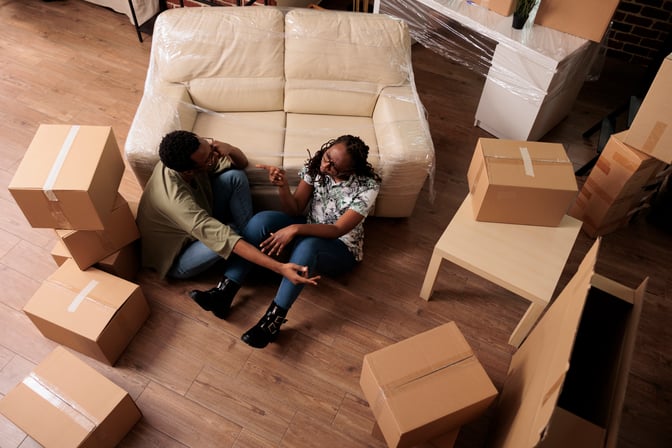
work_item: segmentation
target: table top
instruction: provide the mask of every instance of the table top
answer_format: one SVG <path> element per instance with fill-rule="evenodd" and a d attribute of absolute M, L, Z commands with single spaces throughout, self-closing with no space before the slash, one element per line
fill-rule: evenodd
<path fill-rule="evenodd" d="M 550 227 L 484 222 L 474 220 L 471 196 L 468 195 L 435 246 L 444 258 L 460 266 L 533 302 L 549 302 L 580 230 L 582 222 L 566 214 L 558 227 Z"/>

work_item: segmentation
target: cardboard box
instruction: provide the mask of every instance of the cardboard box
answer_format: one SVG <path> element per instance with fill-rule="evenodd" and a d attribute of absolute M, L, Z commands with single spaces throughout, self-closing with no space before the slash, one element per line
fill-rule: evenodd
<path fill-rule="evenodd" d="M 68 259 L 45 281 L 22 309 L 45 337 L 93 358 L 110 365 L 115 363 L 149 315 L 149 308 L 140 286 L 94 268 L 83 271 L 79 269 L 73 260 Z"/>
<path fill-rule="evenodd" d="M 637 112 L 625 138 L 624 142 L 668 164 L 672 163 L 672 103 L 669 99 L 672 95 L 672 54 L 664 59 L 644 99 Z"/>
<path fill-rule="evenodd" d="M 562 144 L 479 138 L 467 175 L 475 219 L 481 221 L 544 226 L 557 226 L 577 196 L 578 188 L 572 164 Z"/>
<path fill-rule="evenodd" d="M 515 8 L 516 2 L 515 0 L 471 0 L 471 2 L 486 8 L 499 14 L 505 16 L 510 16 L 513 12 Z"/>
<path fill-rule="evenodd" d="M 32 227 L 39 228 L 102 230 L 106 219 L 112 209 L 124 171 L 124 162 L 111 127 L 98 126 L 40 125 L 9 185 L 10 192 Z"/>
<path fill-rule="evenodd" d="M 600 42 L 608 28 L 620 0 L 541 0 L 535 18 L 535 24 L 541 25 L 596 42 Z"/>
<path fill-rule="evenodd" d="M 513 356 L 496 411 L 493 437 L 488 446 L 517 448 L 540 447 L 550 448 L 583 447 L 615 447 L 638 325 L 648 278 L 634 290 L 594 273 L 599 244 L 597 240 L 584 259 L 574 276 L 551 305 L 519 349 Z"/>
<path fill-rule="evenodd" d="M 98 262 L 93 266 L 98 269 L 129 281 L 133 281 L 136 277 L 140 269 L 140 255 L 139 240 L 137 240 Z M 67 260 L 73 258 L 65 245 L 61 240 L 57 240 L 51 251 L 51 256 L 59 267 Z"/>
<path fill-rule="evenodd" d="M 62 347 L 58 347 L 49 355 L 20 383 L 0 401 L 0 412 L 45 448 L 72 448 L 76 447 L 103 448 L 116 446 L 141 418 L 141 413 L 128 393 Z"/>
<path fill-rule="evenodd" d="M 376 419 L 378 425 L 389 447 L 410 447 L 453 431 L 480 416 L 494 400 L 497 394 L 496 389 L 454 322 L 450 322 L 364 356 L 360 385 Z"/>
<path fill-rule="evenodd" d="M 105 222 L 105 230 L 66 230 L 60 229 L 55 231 L 81 270 L 85 270 L 140 238 L 140 234 L 135 219 L 127 201 L 118 193 L 115 204 Z"/>
<path fill-rule="evenodd" d="M 568 214 L 584 222 L 582 228 L 591 238 L 607 234 L 627 224 L 634 212 L 638 210 L 651 194 L 650 186 L 656 182 L 656 177 L 664 171 L 666 164 L 624 143 L 623 139 L 629 132 L 625 131 L 611 136 L 581 189 L 575 202 Z"/>

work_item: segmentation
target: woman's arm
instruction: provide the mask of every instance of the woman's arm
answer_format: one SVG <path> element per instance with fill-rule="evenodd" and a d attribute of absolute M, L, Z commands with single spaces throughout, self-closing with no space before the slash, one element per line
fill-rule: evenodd
<path fill-rule="evenodd" d="M 278 192 L 281 205 L 282 211 L 292 216 L 297 216 L 303 213 L 313 193 L 313 187 L 301 179 L 293 195 L 286 180 L 285 171 L 277 167 L 257 163 L 256 167 L 267 170 L 269 177 L 269 181 L 274 185 L 278 187 Z"/>
<path fill-rule="evenodd" d="M 328 239 L 335 239 L 349 232 L 357 226 L 365 217 L 354 210 L 349 209 L 333 224 L 294 224 L 283 228 L 273 233 L 264 241 L 260 245 L 261 251 L 271 256 L 280 254 L 287 244 L 288 244 L 297 236 L 313 236 Z"/>

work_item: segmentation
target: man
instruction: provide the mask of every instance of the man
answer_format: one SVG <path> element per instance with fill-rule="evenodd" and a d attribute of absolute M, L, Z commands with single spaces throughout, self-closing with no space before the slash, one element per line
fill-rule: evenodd
<path fill-rule="evenodd" d="M 198 136 L 190 131 L 177 130 L 165 135 L 159 146 L 159 161 L 145 187 L 140 201 L 137 220 L 141 235 L 142 266 L 156 270 L 161 278 L 168 276 L 179 279 L 186 279 L 203 272 L 220 260 L 238 256 L 282 275 L 295 284 L 316 284 L 317 277 L 306 277 L 307 268 L 293 263 L 279 263 L 239 237 L 253 214 L 252 202 L 247 178 L 243 170 L 249 162 L 241 150 L 229 144 Z M 244 279 L 245 271 L 237 266 L 242 263 L 227 263 L 224 276 L 217 286 L 207 291 L 192 290 L 188 295 L 204 309 L 210 311 L 220 318 L 226 317 L 234 297 Z"/>

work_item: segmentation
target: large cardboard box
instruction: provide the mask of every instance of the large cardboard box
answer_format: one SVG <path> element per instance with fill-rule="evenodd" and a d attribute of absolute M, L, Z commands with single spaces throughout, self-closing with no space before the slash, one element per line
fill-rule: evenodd
<path fill-rule="evenodd" d="M 378 425 L 389 447 L 410 447 L 451 432 L 481 415 L 495 399 L 497 391 L 454 322 L 450 322 L 364 356 L 360 385 L 376 419 Z"/>
<path fill-rule="evenodd" d="M 620 0 L 541 0 L 535 18 L 535 24 L 554 29 L 589 40 L 600 42 L 609 26 Z"/>
<path fill-rule="evenodd" d="M 672 103 L 670 99 L 672 95 L 672 54 L 664 59 L 643 101 L 638 110 L 625 138 L 624 142 L 668 164 L 672 163 Z"/>
<path fill-rule="evenodd" d="M 535 327 L 519 349 L 513 356 L 497 407 L 492 440 L 487 446 L 519 448 L 615 447 L 638 325 L 648 279 L 644 280 L 635 290 L 594 273 L 599 244 L 599 238 L 589 251 L 575 274 Z"/>
<path fill-rule="evenodd" d="M 149 308 L 140 286 L 94 268 L 82 272 L 72 259 L 66 261 L 53 274 L 49 276 L 22 309 L 44 336 L 50 339 L 109 365 L 113 365 L 125 349 L 149 315 Z"/>
<path fill-rule="evenodd" d="M 55 231 L 81 270 L 85 270 L 140 238 L 140 234 L 133 214 L 128 203 L 119 193 L 117 199 L 108 217 L 105 221 L 105 228 L 101 230 L 68 230 L 60 229 Z"/>
<path fill-rule="evenodd" d="M 611 135 L 582 188 L 568 214 L 584 222 L 582 228 L 591 237 L 607 234 L 627 224 L 632 214 L 641 207 L 651 193 L 649 186 L 656 183 L 656 179 L 666 168 L 666 164 L 624 143 L 623 139 L 629 131 Z"/>
<path fill-rule="evenodd" d="M 110 448 L 116 446 L 141 418 L 141 413 L 128 393 L 62 347 L 58 347 L 49 355 L 20 383 L 0 401 L 0 412 L 45 448 Z"/>
<path fill-rule="evenodd" d="M 124 162 L 111 127 L 98 126 L 40 125 L 9 185 L 9 190 L 30 224 L 36 228 L 48 228 L 102 230 L 106 219 L 112 209 L 124 171 Z"/>
<path fill-rule="evenodd" d="M 472 0 L 473 3 L 478 4 L 503 16 L 508 16 L 512 14 L 514 10 L 516 4 L 516 0 Z"/>
<path fill-rule="evenodd" d="M 578 192 L 578 188 L 572 164 L 562 144 L 520 141 L 486 138 L 479 138 L 467 174 L 475 219 L 481 221 L 544 226 L 557 226 L 560 222 L 575 199 Z"/>
<path fill-rule="evenodd" d="M 94 264 L 94 267 L 111 274 L 129 281 L 133 281 L 136 277 L 140 269 L 140 249 L 138 240 L 124 247 Z M 51 251 L 51 256 L 59 267 L 67 260 L 73 258 L 65 245 L 61 240 L 57 240 Z"/>

